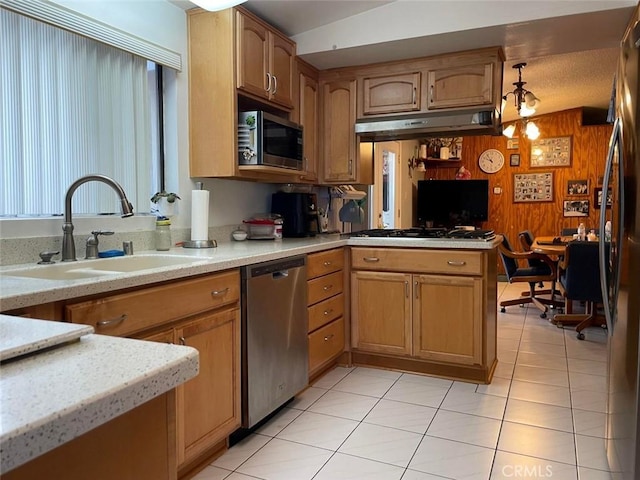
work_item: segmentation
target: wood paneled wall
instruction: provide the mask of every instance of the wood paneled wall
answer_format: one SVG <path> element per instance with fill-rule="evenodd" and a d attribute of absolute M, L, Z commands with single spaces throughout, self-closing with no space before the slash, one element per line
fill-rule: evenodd
<path fill-rule="evenodd" d="M 611 125 L 582 126 L 582 109 L 574 109 L 533 118 L 540 129 L 540 138 L 572 136 L 572 158 L 570 167 L 530 168 L 530 142 L 523 136 L 519 136 L 519 149 L 507 150 L 507 137 L 487 136 L 463 137 L 462 160 L 459 164 L 470 170 L 473 179 L 489 178 L 489 221 L 482 227 L 495 229 L 496 233 L 506 234 L 512 245 L 518 245 L 517 238 L 518 232 L 529 228 L 535 236 L 559 235 L 562 228 L 576 228 L 581 221 L 589 228 L 597 229 L 600 211 L 594 206 L 594 189 L 599 186 L 597 178 L 603 176 L 609 140 L 612 129 Z M 553 202 L 513 203 L 514 173 L 553 172 Z M 497 174 L 486 174 L 478 168 L 478 157 L 483 151 L 490 148 L 499 149 L 505 155 L 505 166 Z M 563 217 L 563 200 L 590 200 L 589 217 Z M 590 183 L 588 195 L 567 197 L 567 181 L 575 179 L 588 179 Z M 423 178 L 454 179 L 458 168 L 444 167 L 434 168 L 428 167 Z M 520 167 L 510 167 L 510 154 L 520 153 Z M 502 194 L 493 194 L 494 187 L 501 187 Z"/>

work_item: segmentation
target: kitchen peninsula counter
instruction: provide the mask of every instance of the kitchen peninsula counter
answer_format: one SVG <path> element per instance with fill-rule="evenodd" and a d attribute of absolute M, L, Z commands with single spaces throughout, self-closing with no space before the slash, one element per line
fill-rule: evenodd
<path fill-rule="evenodd" d="M 20 338 L 22 349 L 16 349 L 13 344 L 5 350 L 20 355 L 4 361 L 0 378 L 0 469 L 4 474 L 126 413 L 167 392 L 195 376 L 198 371 L 198 352 L 194 348 L 92 334 L 90 327 L 0 315 L 0 331 L 15 332 L 21 322 L 25 323 L 23 331 L 31 332 L 32 338 Z M 49 336 L 59 339 L 51 344 L 42 341 Z M 3 339 L 3 345 L 10 339 Z"/>
<path fill-rule="evenodd" d="M 311 253 L 346 246 L 361 246 L 426 249 L 454 249 L 487 251 L 495 249 L 502 239 L 499 235 L 492 241 L 463 239 L 373 238 L 352 237 L 347 238 L 334 234 L 300 239 L 284 239 L 280 241 L 260 241 L 220 242 L 216 248 L 206 249 L 196 249 L 174 248 L 166 252 L 147 251 L 133 255 L 153 255 L 157 254 L 194 257 L 193 263 L 155 268 L 133 272 L 123 272 L 113 275 L 71 280 L 51 280 L 11 276 L 11 272 L 20 269 L 42 269 L 48 267 L 35 264 L 0 266 L 0 311 L 6 311 L 63 300 L 140 286 L 235 268 L 256 263 L 284 258 L 288 256 Z M 80 260 L 77 264 L 91 265 L 92 260 Z"/>

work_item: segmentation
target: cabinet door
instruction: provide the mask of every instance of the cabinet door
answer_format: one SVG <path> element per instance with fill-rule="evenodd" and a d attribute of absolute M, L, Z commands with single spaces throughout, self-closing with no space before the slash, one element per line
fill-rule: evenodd
<path fill-rule="evenodd" d="M 317 80 L 304 72 L 299 72 L 299 112 L 300 122 L 303 127 L 304 169 L 305 167 L 304 179 L 310 181 L 315 181 L 318 177 L 317 172 L 318 156 L 319 104 L 319 85 Z"/>
<path fill-rule="evenodd" d="M 249 17 L 237 11 L 236 15 L 237 33 L 237 49 L 236 53 L 237 75 L 237 88 L 257 96 L 268 99 L 270 90 L 272 86 L 267 76 L 269 69 L 269 32 L 263 25 Z"/>
<path fill-rule="evenodd" d="M 493 94 L 492 88 L 493 68 L 493 63 L 487 63 L 457 67 L 452 67 L 432 70 L 428 72 L 428 82 L 429 86 L 428 99 L 428 109 L 449 108 L 492 104 Z"/>
<path fill-rule="evenodd" d="M 270 31 L 269 36 L 269 67 L 268 71 L 271 76 L 270 100 L 288 108 L 293 108 L 293 78 L 295 51 L 295 44 L 289 40 Z"/>
<path fill-rule="evenodd" d="M 413 72 L 411 73 L 387 76 L 368 77 L 363 79 L 363 115 L 374 115 L 390 113 L 416 111 L 420 110 L 420 86 L 421 72 Z"/>
<path fill-rule="evenodd" d="M 323 105 L 324 111 L 322 128 L 323 152 L 323 162 L 324 182 L 353 182 L 357 179 L 356 164 L 356 146 L 355 131 L 356 109 L 356 84 L 355 80 L 339 80 L 327 82 L 323 86 Z"/>
<path fill-rule="evenodd" d="M 406 355 L 411 355 L 411 300 L 410 295 L 411 283 L 411 275 L 399 273 L 373 272 L 363 272 L 359 271 L 351 273 L 351 297 L 352 347 L 364 351 Z"/>
<path fill-rule="evenodd" d="M 482 279 L 470 277 L 423 275 L 414 275 L 413 344 L 413 355 L 417 357 L 431 360 L 463 364 L 482 364 Z"/>
<path fill-rule="evenodd" d="M 239 309 L 235 308 L 220 312 L 200 315 L 193 321 L 175 329 L 176 342 L 196 348 L 199 352 L 199 375 L 178 388 L 178 464 L 184 463 L 223 439 L 240 426 L 240 320 Z"/>

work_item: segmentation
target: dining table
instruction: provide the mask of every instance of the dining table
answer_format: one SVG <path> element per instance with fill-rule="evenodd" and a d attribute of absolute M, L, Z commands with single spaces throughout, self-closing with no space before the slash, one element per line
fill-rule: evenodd
<path fill-rule="evenodd" d="M 573 240 L 573 236 L 541 236 L 535 238 L 531 248 L 533 252 L 557 257 L 565 255 L 566 250 L 566 245 Z"/>

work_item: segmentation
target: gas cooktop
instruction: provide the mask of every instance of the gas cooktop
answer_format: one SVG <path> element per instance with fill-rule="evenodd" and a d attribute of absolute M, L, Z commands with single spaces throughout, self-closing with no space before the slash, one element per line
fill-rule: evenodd
<path fill-rule="evenodd" d="M 430 228 L 422 228 L 416 227 L 405 229 L 376 229 L 364 230 L 348 234 L 349 237 L 381 238 L 445 238 L 466 239 L 483 240 L 488 241 L 495 238 L 495 234 L 493 230 L 486 230 L 478 229 L 474 230 L 462 229 Z"/>

